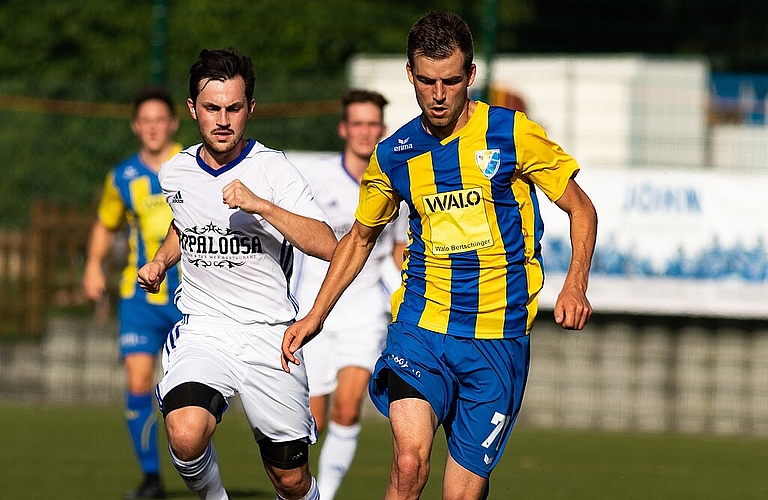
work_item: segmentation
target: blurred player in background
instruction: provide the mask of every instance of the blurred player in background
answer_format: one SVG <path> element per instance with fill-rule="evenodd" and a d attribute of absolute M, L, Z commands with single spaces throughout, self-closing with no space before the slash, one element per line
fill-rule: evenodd
<path fill-rule="evenodd" d="M 220 477 L 218 461 L 211 438 L 231 398 L 239 396 L 269 476 L 280 498 L 317 500 L 317 487 L 308 465 L 308 445 L 316 441 L 316 431 L 309 407 L 309 389 L 305 370 L 290 375 L 282 370 L 279 353 L 284 331 L 298 312 L 290 290 L 290 277 L 293 270 L 293 246 L 309 255 L 329 260 L 337 241 L 303 178 L 283 154 L 243 136 L 255 106 L 254 93 L 255 77 L 251 58 L 231 48 L 224 50 L 203 50 L 190 70 L 188 109 L 198 125 L 202 143 L 186 149 L 162 166 L 158 178 L 175 217 L 165 240 L 152 261 L 137 272 L 140 285 L 152 293 L 162 286 L 166 271 L 182 260 L 183 281 L 177 303 L 184 316 L 167 339 L 163 357 L 164 375 L 157 389 L 171 452 L 171 460 L 187 487 L 204 500 L 228 499 Z"/>
<path fill-rule="evenodd" d="M 326 319 L 322 335 L 305 347 L 304 354 L 309 381 L 311 409 L 320 433 L 325 429 L 330 395 L 334 394 L 327 434 L 320 454 L 318 466 L 318 486 L 323 500 L 333 499 L 354 457 L 360 430 L 359 420 L 362 401 L 375 363 L 383 348 L 387 325 L 391 318 L 389 299 L 395 288 L 399 287 L 399 270 L 405 245 L 406 229 L 402 223 L 389 226 L 382 233 L 365 266 L 356 280 L 339 300 L 333 313 Z M 310 185 L 316 200 L 326 215 L 338 238 L 348 232 L 354 221 L 354 212 L 359 199 L 360 183 L 376 144 L 384 135 L 383 111 L 387 101 L 380 93 L 352 88 L 342 96 L 343 113 L 337 132 L 345 142 L 343 153 L 324 163 L 311 163 L 300 169 Z M 328 263 L 296 252 L 296 297 L 300 306 L 299 317 L 306 315 L 319 290 L 328 268 Z"/>
<path fill-rule="evenodd" d="M 179 281 L 177 268 L 169 269 L 166 281 L 157 294 L 150 295 L 139 288 L 135 278 L 137 269 L 150 260 L 162 243 L 172 216 L 170 208 L 164 198 L 157 176 L 161 164 L 179 151 L 182 147 L 172 139 L 179 125 L 170 94 L 162 87 L 150 86 L 139 90 L 135 96 L 131 128 L 142 145 L 137 153 L 112 169 L 107 176 L 94 225 L 91 232 L 83 281 L 84 292 L 89 299 L 96 301 L 102 299 L 106 291 L 105 261 L 109 255 L 116 232 L 127 226 L 129 251 L 127 266 L 123 270 L 120 285 L 119 316 L 120 327 L 119 338 L 120 355 L 126 369 L 127 385 L 125 400 L 125 417 L 133 448 L 145 478 L 137 490 L 125 494 L 129 498 L 164 498 L 164 493 L 159 474 L 156 415 L 153 395 L 156 357 L 168 333 L 181 316 L 173 301 L 173 295 Z"/>
<path fill-rule="evenodd" d="M 430 12 L 415 23 L 408 36 L 406 69 L 422 113 L 377 146 L 361 185 L 361 195 L 354 225 L 341 240 L 333 256 L 326 279 L 309 314 L 287 329 L 283 343 L 284 368 L 297 361 L 292 353 L 320 330 L 334 303 L 359 272 L 384 226 L 396 218 L 402 199 L 410 209 L 409 242 L 403 267 L 403 285 L 393 298 L 395 320 L 390 326 L 385 349 L 376 365 L 369 388 L 374 405 L 390 419 L 394 450 L 387 499 L 418 499 L 429 477 L 432 446 L 437 427 L 444 426 L 448 449 L 442 499 L 469 500 L 488 497 L 488 478 L 500 459 L 521 406 L 530 360 L 529 338 L 543 281 L 539 243 L 543 227 L 535 191 L 539 189 L 569 215 L 572 253 L 569 269 L 554 308 L 555 321 L 566 329 L 582 329 L 593 312 L 586 293 L 596 234 L 597 216 L 590 200 L 573 179 L 579 169 L 575 160 L 549 139 L 541 128 L 520 112 L 471 100 L 467 93 L 475 78 L 472 35 L 466 23 L 455 14 Z"/>

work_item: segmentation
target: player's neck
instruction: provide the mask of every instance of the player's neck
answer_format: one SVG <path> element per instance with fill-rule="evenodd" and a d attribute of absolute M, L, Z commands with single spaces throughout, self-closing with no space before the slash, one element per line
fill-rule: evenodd
<path fill-rule="evenodd" d="M 142 147 L 138 153 L 143 164 L 155 172 L 158 172 L 162 164 L 169 159 L 174 147 L 174 143 L 171 142 L 162 147 L 160 150 L 154 151 Z"/>
<path fill-rule="evenodd" d="M 346 148 L 343 153 L 344 161 L 344 167 L 350 176 L 360 182 L 364 173 L 368 166 L 370 159 L 371 158 L 361 157 L 355 154 L 348 148 Z"/>

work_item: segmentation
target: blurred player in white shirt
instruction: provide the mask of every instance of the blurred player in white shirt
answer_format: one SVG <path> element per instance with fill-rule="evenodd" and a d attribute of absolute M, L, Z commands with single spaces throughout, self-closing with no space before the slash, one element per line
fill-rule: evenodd
<path fill-rule="evenodd" d="M 334 394 L 327 434 L 319 457 L 318 482 L 321 498 L 328 500 L 333 498 L 349 468 L 355 453 L 360 427 L 359 417 L 364 394 L 374 365 L 383 348 L 388 323 L 391 318 L 389 299 L 393 291 L 400 286 L 399 267 L 406 242 L 406 216 L 402 215 L 397 223 L 387 227 L 379 238 L 366 264 L 357 279 L 341 297 L 324 324 L 322 333 L 303 348 L 310 389 L 310 405 L 320 433 L 325 429 L 329 410 L 330 394 Z M 343 152 L 323 162 L 296 163 L 311 186 L 315 199 L 325 213 L 338 239 L 347 233 L 355 219 L 354 215 L 359 199 L 359 185 L 376 145 L 386 132 L 382 113 L 387 102 L 378 92 L 351 89 L 342 96 L 343 112 L 338 131 L 345 144 Z M 299 317 L 303 317 L 311 307 L 328 269 L 328 263 L 296 252 L 296 296 L 300 306 Z"/>
<path fill-rule="evenodd" d="M 290 293 L 290 279 L 293 269 L 293 246 L 314 257 L 329 259 L 337 242 L 303 177 L 282 153 L 243 137 L 247 122 L 255 108 L 253 93 L 255 78 L 250 57 L 231 49 L 200 52 L 200 59 L 190 68 L 190 97 L 187 102 L 192 118 L 197 121 L 203 143 L 184 150 L 162 166 L 158 178 L 175 217 L 165 241 L 152 260 L 138 271 L 139 284 L 148 291 L 156 293 L 168 269 L 181 260 L 182 282 L 176 301 L 183 318 L 168 335 L 163 355 L 164 376 L 156 388 L 171 451 L 171 460 L 185 484 L 203 500 L 223 500 L 228 498 L 220 477 L 218 462 L 211 438 L 231 398 L 238 395 L 278 498 L 317 500 L 319 494 L 308 465 L 308 447 L 317 437 L 309 407 L 309 393 L 306 372 L 302 369 L 286 374 L 281 368 L 280 347 L 284 330 L 294 321 L 297 307 Z"/>

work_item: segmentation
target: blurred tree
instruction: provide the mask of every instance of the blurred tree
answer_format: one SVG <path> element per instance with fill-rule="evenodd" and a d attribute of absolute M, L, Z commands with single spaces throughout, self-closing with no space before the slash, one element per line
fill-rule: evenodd
<path fill-rule="evenodd" d="M 0 149 L 14 152 L 14 161 L 4 164 L 4 181 L 0 186 L 0 225 L 24 223 L 29 197 L 51 198 L 91 204 L 107 169 L 136 148 L 124 110 L 112 116 L 75 116 L 74 105 L 58 103 L 30 108 L 22 98 L 33 97 L 57 100 L 115 104 L 129 104 L 135 89 L 151 80 L 152 0 L 38 0 L 2 0 L 0 8 L 0 115 L 7 125 L 0 136 Z M 313 0 L 197 0 L 193 2 L 167 0 L 166 82 L 178 101 L 180 117 L 187 117 L 183 99 L 187 94 L 188 69 L 202 48 L 236 47 L 252 56 L 257 70 L 257 117 L 249 126 L 249 135 L 279 149 L 333 150 L 342 147 L 335 131 L 338 117 L 333 110 L 322 115 L 272 119 L 259 114 L 259 106 L 287 102 L 300 109 L 303 101 L 336 101 L 346 85 L 346 62 L 355 53 L 404 54 L 407 32 L 416 19 L 428 10 L 451 10 L 463 16 L 474 30 L 479 58 L 488 41 L 483 26 L 485 3 L 459 0 Z M 640 52 L 658 54 L 694 54 L 708 56 L 717 70 L 768 71 L 768 30 L 764 29 L 768 3 L 764 0 L 741 0 L 735 4 L 709 0 L 497 0 L 496 53 Z M 195 123 L 184 119 L 178 137 L 186 145 L 198 140 Z"/>

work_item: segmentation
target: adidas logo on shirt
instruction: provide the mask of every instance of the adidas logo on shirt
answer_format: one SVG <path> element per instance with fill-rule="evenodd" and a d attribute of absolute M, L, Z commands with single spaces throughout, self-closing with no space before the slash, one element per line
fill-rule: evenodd
<path fill-rule="evenodd" d="M 171 200 L 170 204 L 171 203 L 184 203 L 183 198 L 182 200 L 181 192 L 179 191 L 177 191 Z"/>

